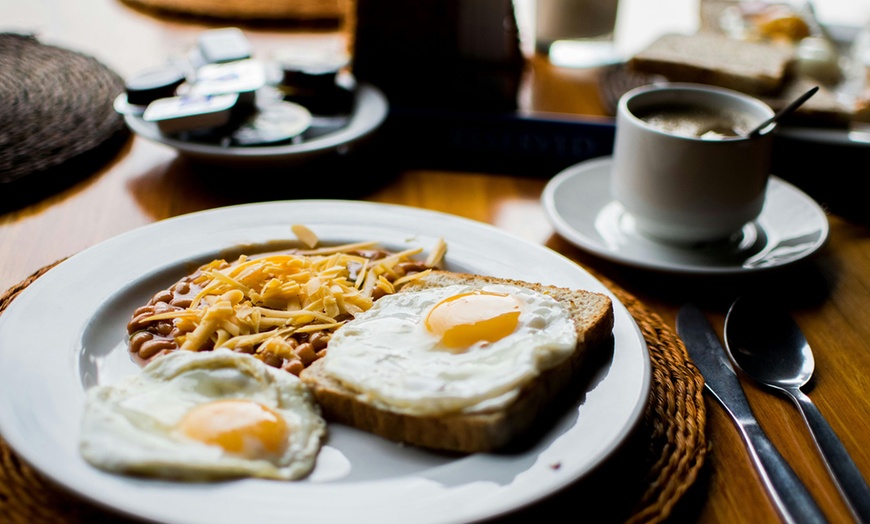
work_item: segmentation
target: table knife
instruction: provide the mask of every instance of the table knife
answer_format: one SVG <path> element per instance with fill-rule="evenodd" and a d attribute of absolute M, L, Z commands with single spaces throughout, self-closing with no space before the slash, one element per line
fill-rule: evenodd
<path fill-rule="evenodd" d="M 701 372 L 706 388 L 725 409 L 735 423 L 748 450 L 750 458 L 778 512 L 786 523 L 823 523 L 827 520 L 803 484 L 769 439 L 752 412 L 730 360 L 716 333 L 702 312 L 694 304 L 685 304 L 678 313 L 676 323 L 677 334 L 683 341 L 690 357 Z"/>

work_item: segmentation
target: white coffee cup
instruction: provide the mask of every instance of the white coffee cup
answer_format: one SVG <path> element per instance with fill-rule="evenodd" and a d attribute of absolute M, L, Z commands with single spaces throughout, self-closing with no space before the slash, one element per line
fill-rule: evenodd
<path fill-rule="evenodd" d="M 618 102 L 611 180 L 611 194 L 634 220 L 637 231 L 656 240 L 672 243 L 689 244 L 724 240 L 739 232 L 744 225 L 758 217 L 763 207 L 771 163 L 772 137 L 770 132 L 749 139 L 746 135 L 752 128 L 774 115 L 773 110 L 761 100 L 733 90 L 698 84 L 682 83 L 666 83 L 639 87 L 624 94 Z M 736 137 L 721 129 L 705 134 L 701 122 L 736 128 Z"/>

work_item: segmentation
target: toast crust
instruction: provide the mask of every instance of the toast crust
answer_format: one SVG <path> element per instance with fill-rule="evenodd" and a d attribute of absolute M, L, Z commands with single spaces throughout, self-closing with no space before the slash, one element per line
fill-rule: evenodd
<path fill-rule="evenodd" d="M 445 271 L 434 271 L 423 278 L 409 283 L 399 292 L 410 292 L 419 289 L 457 284 L 507 284 L 529 288 L 550 295 L 568 308 L 577 333 L 577 345 L 571 356 L 553 367 L 544 371 L 523 387 L 515 400 L 503 408 L 471 413 L 459 413 L 436 416 L 418 416 L 395 412 L 367 403 L 352 390 L 322 371 L 322 359 L 313 363 L 300 374 L 300 378 L 312 389 L 326 419 L 366 431 L 394 441 L 426 448 L 465 453 L 493 451 L 504 448 L 532 429 L 545 411 L 578 375 L 590 352 L 605 345 L 612 336 L 613 322 L 613 311 L 611 299 L 605 295 L 584 290 L 575 290 L 514 280 Z"/>

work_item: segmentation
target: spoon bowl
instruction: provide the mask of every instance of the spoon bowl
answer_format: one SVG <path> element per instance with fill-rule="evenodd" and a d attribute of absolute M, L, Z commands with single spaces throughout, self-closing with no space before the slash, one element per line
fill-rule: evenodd
<path fill-rule="evenodd" d="M 791 316 L 776 308 L 772 308 L 759 301 L 750 301 L 744 298 L 735 302 L 730 309 L 726 319 L 727 341 L 732 358 L 744 373 L 758 382 L 772 388 L 786 391 L 805 386 L 810 380 L 814 372 L 815 364 L 813 352 L 804 335 Z"/>
<path fill-rule="evenodd" d="M 831 475 L 857 521 L 870 523 L 870 488 L 840 440 L 822 414 L 807 395 L 801 389 L 813 376 L 815 364 L 812 350 L 800 328 L 790 315 L 772 304 L 759 298 L 741 297 L 733 302 L 726 316 L 724 332 L 727 351 L 736 367 L 744 374 L 760 384 L 784 393 L 791 398 L 800 411 L 807 425 Z"/>

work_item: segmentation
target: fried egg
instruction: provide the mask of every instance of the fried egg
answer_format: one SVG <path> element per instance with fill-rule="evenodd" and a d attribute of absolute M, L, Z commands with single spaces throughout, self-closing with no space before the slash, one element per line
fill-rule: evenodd
<path fill-rule="evenodd" d="M 403 292 L 380 298 L 371 309 L 359 315 L 337 330 L 330 342 L 323 363 L 323 372 L 357 392 L 366 401 L 397 412 L 418 415 L 434 415 L 481 410 L 506 404 L 516 397 L 520 387 L 540 373 L 569 357 L 577 345 L 577 334 L 567 309 L 552 297 L 530 289 L 504 284 L 481 285 L 454 285 Z"/>
<path fill-rule="evenodd" d="M 136 374 L 113 384 L 95 386 L 88 390 L 82 422 L 80 445 L 81 454 L 92 465 L 108 471 L 156 477 L 197 480 L 248 477 L 294 480 L 306 476 L 313 468 L 326 432 L 326 424 L 308 388 L 294 375 L 271 367 L 252 356 L 224 349 L 207 352 L 177 351 L 155 359 Z"/>

